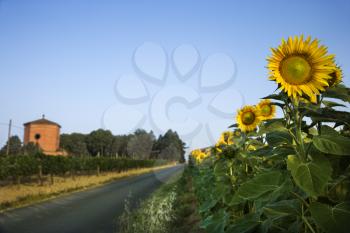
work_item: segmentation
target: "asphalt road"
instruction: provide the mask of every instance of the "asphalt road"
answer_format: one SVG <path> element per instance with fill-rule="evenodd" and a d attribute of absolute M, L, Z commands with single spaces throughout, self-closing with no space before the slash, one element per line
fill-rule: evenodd
<path fill-rule="evenodd" d="M 179 166 L 169 168 L 159 171 L 138 176 L 115 181 L 102 186 L 60 197 L 40 203 L 25 207 L 5 212 L 0 214 L 0 232 L 3 233 L 113 233 L 117 232 L 116 218 L 123 213 L 125 200 L 128 196 L 132 206 L 136 206 L 140 201 L 145 198 L 161 185 L 165 181 L 174 175 L 182 172 L 183 166 Z"/>

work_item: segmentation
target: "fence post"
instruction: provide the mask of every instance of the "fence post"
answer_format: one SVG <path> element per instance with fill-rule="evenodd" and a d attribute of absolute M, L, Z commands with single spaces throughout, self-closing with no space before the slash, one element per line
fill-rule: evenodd
<path fill-rule="evenodd" d="M 54 183 L 54 177 L 53 173 L 50 173 L 50 180 L 52 186 Z"/>
<path fill-rule="evenodd" d="M 100 165 L 97 165 L 97 176 L 100 176 Z"/>
<path fill-rule="evenodd" d="M 40 163 L 38 166 L 38 182 L 40 186 L 43 186 L 42 169 L 42 165 Z"/>

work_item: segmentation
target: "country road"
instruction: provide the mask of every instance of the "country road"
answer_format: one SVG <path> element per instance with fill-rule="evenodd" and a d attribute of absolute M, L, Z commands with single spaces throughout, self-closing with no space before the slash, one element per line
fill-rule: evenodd
<path fill-rule="evenodd" d="M 117 232 L 116 218 L 121 215 L 124 209 L 124 200 L 131 194 L 130 202 L 134 205 L 157 189 L 162 183 L 171 177 L 182 172 L 184 166 L 177 166 L 138 176 L 115 181 L 102 186 L 52 199 L 44 202 L 21 208 L 5 212 L 0 214 L 0 233 L 108 233 Z"/>

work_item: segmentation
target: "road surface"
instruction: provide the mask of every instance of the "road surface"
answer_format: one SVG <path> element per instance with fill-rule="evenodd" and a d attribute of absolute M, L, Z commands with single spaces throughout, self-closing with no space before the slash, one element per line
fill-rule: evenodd
<path fill-rule="evenodd" d="M 113 233 L 117 232 L 116 218 L 123 213 L 124 207 L 125 199 L 131 196 L 130 201 L 134 207 L 141 200 L 145 198 L 156 189 L 165 181 L 174 175 L 182 172 L 183 166 L 178 166 L 169 168 L 155 172 L 119 180 L 85 191 L 77 192 L 40 203 L 25 207 L 5 212 L 0 214 L 0 232 L 3 233 Z"/>

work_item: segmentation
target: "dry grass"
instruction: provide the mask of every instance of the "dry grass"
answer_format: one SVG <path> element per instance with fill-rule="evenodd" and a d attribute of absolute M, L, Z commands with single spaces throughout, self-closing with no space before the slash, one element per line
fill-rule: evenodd
<path fill-rule="evenodd" d="M 114 180 L 126 177 L 138 175 L 174 166 L 176 164 L 170 164 L 151 168 L 147 168 L 133 169 L 123 172 L 118 173 L 116 172 L 110 172 L 102 173 L 98 176 L 90 176 L 84 175 L 75 177 L 75 179 L 69 178 L 55 177 L 55 183 L 52 185 L 47 185 L 41 186 L 35 183 L 24 184 L 18 185 L 9 185 L 4 187 L 0 187 L 0 210 L 16 207 L 29 204 L 35 202 L 55 196 L 65 193 L 71 192 L 84 189 L 89 187 L 93 187 Z"/>

